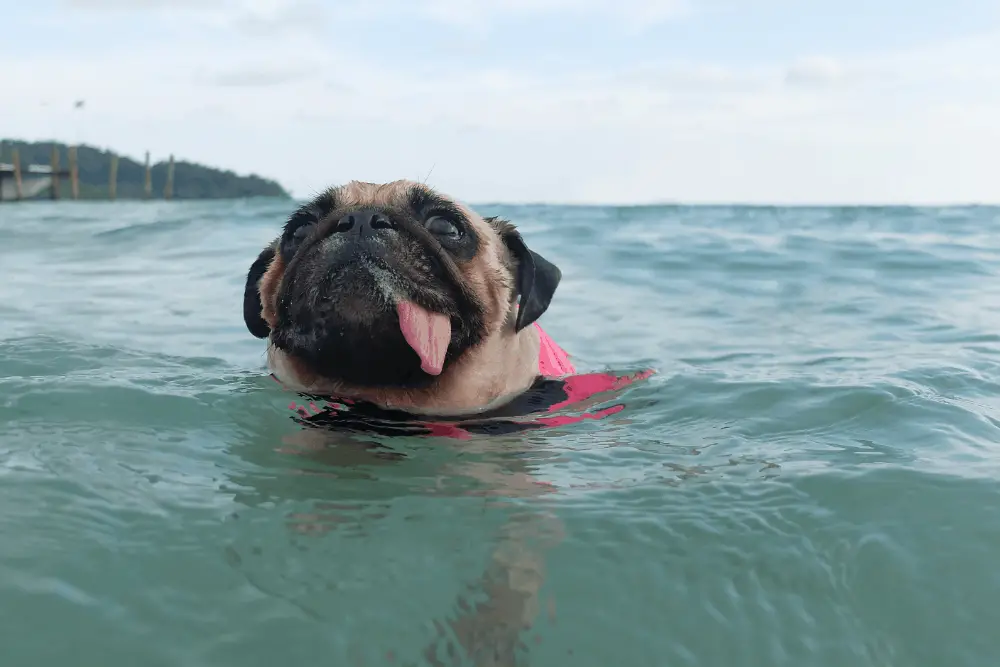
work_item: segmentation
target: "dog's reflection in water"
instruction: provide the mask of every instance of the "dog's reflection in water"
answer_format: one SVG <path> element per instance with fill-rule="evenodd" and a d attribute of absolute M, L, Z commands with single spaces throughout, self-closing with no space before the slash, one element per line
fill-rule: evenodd
<path fill-rule="evenodd" d="M 469 582 L 468 595 L 457 599 L 457 616 L 445 621 L 434 621 L 438 637 L 424 652 L 425 663 L 437 667 L 456 665 L 510 666 L 523 664 L 529 633 L 542 612 L 554 619 L 555 602 L 541 600 L 545 552 L 559 543 L 564 536 L 562 524 L 552 513 L 524 508 L 521 503 L 516 511 L 512 510 L 501 527 L 486 570 L 477 581 Z M 496 504 L 512 498 L 521 501 L 549 493 L 552 487 L 535 479 L 524 461 L 512 455 L 525 448 L 512 439 L 478 438 L 462 442 L 462 453 L 475 455 L 478 459 L 443 462 L 434 475 L 439 483 L 424 489 L 423 494 L 478 494 L 491 497 Z M 282 453 L 305 457 L 310 463 L 310 473 L 336 477 L 405 462 L 408 455 L 355 433 L 316 427 L 306 427 L 283 437 Z M 306 533 L 326 532 L 343 522 L 356 520 L 355 508 L 328 504 L 312 516 L 293 516 L 294 530 Z M 472 482 L 475 488 L 462 488 L 462 479 Z M 377 483 L 377 473 L 371 473 L 372 483 Z"/>

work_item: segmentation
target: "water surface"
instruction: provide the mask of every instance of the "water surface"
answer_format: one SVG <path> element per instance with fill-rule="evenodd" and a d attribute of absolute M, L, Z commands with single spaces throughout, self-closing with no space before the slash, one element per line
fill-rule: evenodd
<path fill-rule="evenodd" d="M 625 410 L 612 418 L 529 434 L 455 441 L 394 437 L 368 449 L 347 438 L 310 438 L 290 417 L 292 396 L 265 377 L 262 343 L 249 335 L 241 319 L 243 280 L 250 263 L 289 213 L 289 202 L 26 203 L 0 207 L 0 665 L 423 665 L 430 644 L 446 655 L 447 640 L 475 625 L 509 646 L 514 614 L 531 623 L 517 638 L 520 665 L 564 665 L 985 667 L 1000 657 L 1000 483 L 1000 392 L 1000 208 L 479 207 L 518 222 L 531 246 L 563 268 L 564 280 L 542 324 L 584 370 L 657 368 L 658 374 L 624 392 Z M 490 592 L 499 609 L 475 611 Z"/>

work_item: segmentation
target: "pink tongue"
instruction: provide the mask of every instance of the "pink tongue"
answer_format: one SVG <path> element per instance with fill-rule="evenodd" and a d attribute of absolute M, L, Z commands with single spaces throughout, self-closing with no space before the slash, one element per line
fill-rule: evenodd
<path fill-rule="evenodd" d="M 410 302 L 402 301 L 396 305 L 402 332 L 407 342 L 420 356 L 422 370 L 431 375 L 439 375 L 442 371 L 445 355 L 450 341 L 451 333 L 450 319 L 444 315 L 430 312 Z"/>

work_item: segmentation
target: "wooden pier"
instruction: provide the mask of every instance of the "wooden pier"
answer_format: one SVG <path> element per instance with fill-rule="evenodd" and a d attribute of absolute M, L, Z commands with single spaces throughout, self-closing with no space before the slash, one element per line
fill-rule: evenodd
<path fill-rule="evenodd" d="M 53 198 L 58 198 L 58 185 L 60 177 L 70 176 L 70 170 L 53 169 L 51 165 L 42 165 L 34 164 L 26 165 L 23 171 L 20 163 L 19 156 L 15 153 L 11 164 L 0 162 L 0 202 L 9 201 L 16 201 L 33 198 L 48 190 L 53 193 Z"/>
<path fill-rule="evenodd" d="M 77 145 L 65 147 L 67 167 L 62 167 L 62 156 L 59 144 L 53 144 L 48 164 L 23 164 L 17 147 L 7 147 L 0 141 L 0 203 L 36 199 L 48 190 L 50 200 L 58 200 L 63 196 L 62 179 L 69 178 L 69 195 L 72 200 L 80 199 L 80 177 Z M 108 174 L 107 199 L 114 200 L 118 197 L 118 178 L 119 156 L 111 153 Z M 166 180 L 163 190 L 163 198 L 168 200 L 174 197 L 174 156 L 170 155 L 166 168 Z M 145 154 L 143 199 L 153 199 L 152 170 L 149 151 Z M 90 199 L 94 199 L 92 186 Z"/>
<path fill-rule="evenodd" d="M 177 158 L 168 150 L 159 158 L 147 150 L 135 156 L 84 143 L 51 141 L 28 141 L 0 136 L 0 205 L 7 202 L 48 200 L 87 201 L 157 201 L 225 199 L 242 199 L 256 197 L 275 197 L 286 199 L 292 197 L 278 182 L 253 173 L 241 175 L 232 171 Z"/>

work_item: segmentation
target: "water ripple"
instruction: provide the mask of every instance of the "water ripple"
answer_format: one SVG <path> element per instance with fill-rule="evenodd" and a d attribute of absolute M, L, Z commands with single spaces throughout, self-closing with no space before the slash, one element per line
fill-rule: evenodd
<path fill-rule="evenodd" d="M 431 646 L 445 653 L 456 633 L 499 629 L 531 617 L 528 631 L 500 633 L 495 649 L 528 654 L 531 664 L 816 665 L 981 667 L 1000 654 L 995 632 L 1000 579 L 991 562 L 1000 542 L 1000 209 L 985 207 L 613 207 L 483 206 L 518 223 L 530 246 L 562 267 L 564 279 L 543 324 L 585 370 L 657 368 L 658 374 L 619 396 L 626 408 L 611 418 L 520 436 L 479 437 L 463 443 L 303 431 L 290 418 L 290 396 L 264 377 L 262 344 L 245 332 L 240 313 L 246 269 L 295 204 L 281 201 L 250 202 L 34 203 L 0 207 L 0 559 L 0 626 L 6 629 L 5 664 L 312 664 L 320 654 L 332 664 L 416 664 Z M 486 591 L 494 593 L 494 608 L 481 607 Z"/>

